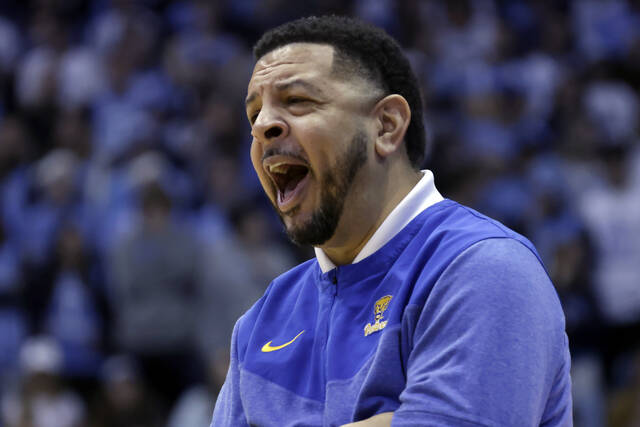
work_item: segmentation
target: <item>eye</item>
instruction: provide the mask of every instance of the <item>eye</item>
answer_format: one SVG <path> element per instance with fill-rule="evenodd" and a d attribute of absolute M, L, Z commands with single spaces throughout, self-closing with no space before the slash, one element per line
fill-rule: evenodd
<path fill-rule="evenodd" d="M 252 124 L 253 125 L 257 119 L 260 112 L 260 110 L 258 110 L 250 114 L 249 118 L 250 124 Z"/>
<path fill-rule="evenodd" d="M 285 98 L 284 103 L 285 106 L 291 114 L 296 115 L 302 115 L 312 111 L 314 105 L 315 105 L 314 101 L 310 99 L 305 97 L 295 96 L 290 96 Z"/>
<path fill-rule="evenodd" d="M 297 96 L 291 96 L 286 99 L 287 104 L 294 104 L 306 102 L 310 101 L 308 99 Z"/>

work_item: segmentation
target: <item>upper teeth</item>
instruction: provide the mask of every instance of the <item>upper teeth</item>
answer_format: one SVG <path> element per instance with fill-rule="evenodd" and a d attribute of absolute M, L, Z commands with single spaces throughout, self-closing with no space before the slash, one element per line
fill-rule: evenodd
<path fill-rule="evenodd" d="M 273 173 L 282 173 L 282 174 L 287 172 L 289 168 L 289 165 L 285 163 L 276 163 L 274 164 L 269 166 L 269 171 Z"/>

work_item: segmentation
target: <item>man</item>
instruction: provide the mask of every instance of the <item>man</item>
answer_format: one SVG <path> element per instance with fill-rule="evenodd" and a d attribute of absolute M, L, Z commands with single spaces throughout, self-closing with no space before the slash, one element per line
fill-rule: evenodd
<path fill-rule="evenodd" d="M 563 315 L 554 290 L 532 245 L 520 235 L 468 208 L 440 196 L 429 171 L 419 171 L 425 144 L 419 87 L 397 43 L 380 30 L 344 17 L 298 19 L 266 33 L 253 49 L 257 60 L 248 88 L 246 107 L 253 135 L 251 157 L 259 179 L 293 242 L 315 246 L 317 256 L 275 279 L 261 299 L 238 321 L 233 332 L 230 369 L 214 410 L 212 426 L 371 426 L 566 426 L 571 425 L 569 358 Z"/>

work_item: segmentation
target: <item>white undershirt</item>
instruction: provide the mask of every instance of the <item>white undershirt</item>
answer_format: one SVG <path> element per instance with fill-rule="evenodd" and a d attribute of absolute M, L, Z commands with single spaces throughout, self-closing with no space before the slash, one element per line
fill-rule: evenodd
<path fill-rule="evenodd" d="M 423 176 L 420 180 L 414 187 L 391 212 L 367 242 L 352 262 L 357 263 L 375 252 L 383 246 L 390 240 L 420 213 L 429 207 L 444 199 L 435 187 L 433 173 L 429 170 L 422 170 Z M 314 247 L 315 253 L 322 272 L 325 273 L 335 268 L 336 266 L 320 247 Z"/>

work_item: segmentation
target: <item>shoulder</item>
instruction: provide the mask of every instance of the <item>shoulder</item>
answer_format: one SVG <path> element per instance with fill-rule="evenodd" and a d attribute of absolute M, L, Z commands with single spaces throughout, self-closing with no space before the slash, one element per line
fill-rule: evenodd
<path fill-rule="evenodd" d="M 507 227 L 501 223 L 471 208 L 448 199 L 445 200 L 423 211 L 417 218 L 418 221 L 421 225 L 420 233 L 434 233 L 440 237 L 444 234 L 448 237 L 453 238 L 463 236 L 468 237 L 470 241 L 475 241 L 490 237 L 512 237 L 520 240 L 525 238 Z"/>
<path fill-rule="evenodd" d="M 523 322 L 539 322 L 543 328 L 552 327 L 557 334 L 564 330 L 564 318 L 557 294 L 534 246 L 529 240 L 499 222 L 485 216 L 472 209 L 446 199 L 444 202 L 424 211 L 418 218 L 418 230 L 409 246 L 406 267 L 413 268 L 417 275 L 415 287 L 409 304 L 416 310 L 426 309 L 426 317 L 448 315 L 460 312 L 466 318 L 495 316 L 496 321 L 508 315 Z"/>
<path fill-rule="evenodd" d="M 417 281 L 425 296 L 429 293 L 432 287 L 444 275 L 456 275 L 461 265 L 465 268 L 464 273 L 470 273 L 473 266 L 480 268 L 490 265 L 492 269 L 512 266 L 517 262 L 528 267 L 541 269 L 542 277 L 546 276 L 537 252 L 529 240 L 500 223 L 469 208 L 448 199 L 423 211 L 407 228 L 406 234 L 411 234 L 410 240 L 399 259 L 399 266 L 405 270 L 413 270 L 417 275 Z"/>
<path fill-rule="evenodd" d="M 413 306 L 417 313 L 409 325 L 411 353 L 408 364 L 409 382 L 413 384 L 413 398 L 418 402 L 432 390 L 440 392 L 444 389 L 455 390 L 450 402 L 464 395 L 470 412 L 461 412 L 444 401 L 436 412 L 462 417 L 472 415 L 481 417 L 492 425 L 516 425 L 524 419 L 551 419 L 554 404 L 563 415 L 570 410 L 569 354 L 562 311 L 551 282 L 537 257 L 528 247 L 518 240 L 506 237 L 484 239 L 473 244 L 456 256 L 440 276 L 423 306 Z M 449 386 L 431 389 L 434 384 L 446 384 Z M 429 377 L 430 381 L 426 383 L 421 379 Z"/>
<path fill-rule="evenodd" d="M 463 278 L 478 288 L 489 287 L 506 294 L 514 290 L 542 293 L 549 297 L 555 296 L 555 290 L 534 248 L 523 241 L 512 237 L 491 237 L 475 242 L 459 253 L 451 262 L 442 274 L 441 281 L 450 282 Z"/>
<path fill-rule="evenodd" d="M 449 307 L 453 304 L 464 310 L 465 315 L 472 319 L 483 319 L 502 324 L 509 322 L 520 327 L 522 331 L 536 328 L 556 336 L 554 341 L 558 343 L 564 339 L 564 317 L 558 296 L 552 283 L 543 266 L 534 250 L 521 241 L 510 237 L 498 238 L 494 237 L 478 241 L 467 248 L 452 260 L 433 287 L 428 303 L 434 307 Z"/>
<path fill-rule="evenodd" d="M 437 253 L 441 255 L 447 255 L 449 261 L 472 245 L 480 241 L 493 238 L 508 238 L 519 241 L 525 246 L 531 249 L 532 253 L 537 257 L 537 253 L 529 240 L 499 222 L 480 213 L 468 207 L 447 199 L 428 208 L 416 217 L 410 225 L 406 227 L 404 234 L 413 234 L 411 246 L 418 246 L 413 249 L 430 248 L 429 253 Z"/>

